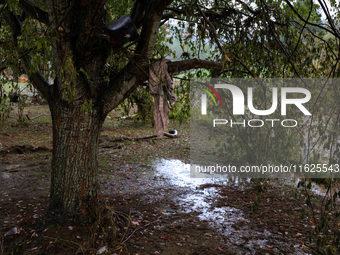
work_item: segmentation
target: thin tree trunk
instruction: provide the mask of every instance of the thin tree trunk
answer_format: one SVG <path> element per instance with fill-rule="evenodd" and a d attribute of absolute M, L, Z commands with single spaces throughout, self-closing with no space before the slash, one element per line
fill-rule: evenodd
<path fill-rule="evenodd" d="M 61 103 L 52 102 L 50 106 L 53 124 L 53 148 L 50 203 L 49 212 L 54 216 L 61 214 L 67 217 L 86 218 L 91 214 L 95 214 L 99 189 L 98 178 L 98 143 L 100 132 L 104 119 L 99 117 L 96 111 L 86 112 L 81 109 L 81 105 L 73 105 L 68 107 Z"/>

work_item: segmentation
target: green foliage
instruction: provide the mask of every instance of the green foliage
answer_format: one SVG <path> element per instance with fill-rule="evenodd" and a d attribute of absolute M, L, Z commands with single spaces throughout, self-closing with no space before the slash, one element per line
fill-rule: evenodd
<path fill-rule="evenodd" d="M 124 105 L 128 105 L 132 106 L 135 105 L 138 107 L 137 112 L 138 117 L 142 119 L 144 121 L 149 120 L 153 120 L 153 108 L 154 102 L 153 98 L 149 92 L 149 90 L 144 87 L 140 86 L 139 86 L 130 96 L 127 101 L 131 102 Z M 124 112 L 127 112 L 128 107 L 126 107 Z"/>
<path fill-rule="evenodd" d="M 149 120 L 153 121 L 153 114 L 154 100 L 147 87 L 139 86 L 136 90 L 132 92 L 130 96 L 126 99 L 119 105 L 118 110 L 121 110 L 123 115 L 128 116 L 131 111 L 134 107 L 137 107 L 137 118 L 140 118 L 145 121 Z M 182 123 L 190 118 L 190 99 L 189 95 L 190 87 L 190 83 L 186 80 L 182 80 L 174 79 L 174 91 L 177 98 L 176 102 L 171 106 L 169 105 L 170 109 L 169 118 L 171 119 L 175 118 L 181 123 Z"/>
<path fill-rule="evenodd" d="M 339 184 L 337 180 L 329 179 L 319 179 L 309 180 L 303 179 L 298 184 L 298 190 L 306 196 L 306 203 L 310 210 L 312 217 L 311 221 L 314 223 L 313 229 L 310 233 L 310 243 L 316 244 L 320 254 L 326 254 L 328 255 L 339 254 L 340 250 L 340 232 L 338 228 L 340 221 L 340 208 L 339 201 L 340 191 L 333 187 Z M 320 184 L 322 182 L 326 190 L 321 204 L 317 203 L 317 198 L 313 196 L 312 187 L 312 181 Z"/>
<path fill-rule="evenodd" d="M 106 16 L 108 23 L 118 19 L 119 18 L 125 15 L 130 15 L 131 13 L 134 2 L 135 1 L 124 1 L 108 0 L 107 3 L 107 9 Z"/>
<path fill-rule="evenodd" d="M 0 126 L 2 126 L 5 122 L 8 117 L 9 119 L 9 114 L 14 110 L 13 103 L 9 102 L 10 98 L 10 96 L 14 93 L 18 94 L 19 99 L 18 97 L 19 102 L 15 103 L 17 109 L 18 117 L 17 121 L 19 125 L 23 125 L 26 121 L 26 117 L 24 116 L 23 112 L 26 106 L 28 100 L 28 96 L 21 93 L 23 89 L 21 88 L 23 87 L 25 90 L 26 86 L 21 86 L 20 87 L 19 83 L 14 81 L 15 77 L 10 80 L 6 77 L 1 77 L 0 79 L 1 85 L 0 83 Z M 4 84 L 3 87 L 1 84 Z"/>
<path fill-rule="evenodd" d="M 26 118 L 23 113 L 24 110 L 26 106 L 26 102 L 28 101 L 28 97 L 27 95 L 19 94 L 18 111 L 18 117 L 17 121 L 19 125 L 23 125 L 25 124 L 27 119 Z"/>
<path fill-rule="evenodd" d="M 181 8 L 180 1 L 173 1 L 172 7 L 180 9 L 185 13 L 175 25 L 169 26 L 170 32 L 179 41 L 183 51 L 189 52 L 191 57 L 198 57 L 200 51 L 209 45 L 209 59 L 223 62 L 223 76 L 236 78 L 253 76 L 258 77 L 323 77 L 328 74 L 336 59 L 336 39 L 328 34 L 330 40 L 324 41 L 326 34 L 322 29 L 309 25 L 305 25 L 291 9 L 291 8 L 281 1 L 251 1 L 251 3 L 228 1 L 218 2 L 192 1 Z M 323 22 L 320 7 L 314 3 L 312 7 L 309 1 L 298 1 L 292 4 L 301 16 L 312 22 L 319 24 Z M 202 16 L 198 10 L 197 3 L 206 12 L 210 25 Z M 336 10 L 333 16 L 339 15 Z M 212 24 L 218 33 L 213 31 Z M 206 5 L 209 5 L 209 10 L 205 9 Z M 338 4 L 332 3 L 335 8 Z M 216 43 L 218 39 L 220 46 Z"/>
<path fill-rule="evenodd" d="M 8 99 L 7 95 L 4 95 L 0 96 L 0 127 L 4 124 L 6 120 L 9 116 L 10 113 L 13 109 L 10 104 L 6 102 Z"/>
<path fill-rule="evenodd" d="M 173 38 L 170 36 L 168 36 L 169 32 L 169 27 L 168 25 L 164 25 L 160 27 L 159 32 L 157 36 L 157 41 L 154 48 L 152 56 L 152 58 L 165 58 L 169 59 L 176 58 L 176 53 L 174 50 L 172 46 L 173 42 Z"/>
<path fill-rule="evenodd" d="M 190 114 L 191 110 L 190 105 L 190 80 L 196 78 L 203 78 L 210 77 L 210 72 L 203 69 L 199 69 L 194 71 L 190 72 L 181 73 L 175 76 L 174 77 L 174 91 L 177 98 L 175 103 L 171 109 L 169 116 L 171 118 L 176 118 L 181 124 L 189 119 L 190 119 Z"/>
<path fill-rule="evenodd" d="M 23 250 L 23 244 L 20 242 L 19 242 L 15 244 L 13 248 L 13 252 L 14 254 L 18 254 L 19 252 Z"/>
<path fill-rule="evenodd" d="M 285 1 L 263 0 L 236 1 L 232 0 L 220 1 L 194 0 L 185 2 L 174 0 L 165 13 L 172 9 L 173 17 L 172 23 L 164 21 L 159 28 L 156 44 L 141 47 L 152 51 L 151 56 L 147 55 L 146 59 L 138 59 L 146 52 L 136 52 L 136 45 L 116 48 L 107 44 L 108 58 L 96 59 L 95 63 L 83 63 L 92 59 L 78 58 L 77 52 L 96 50 L 107 42 L 107 36 L 103 36 L 104 30 L 94 31 L 78 41 L 77 30 L 70 33 L 66 30 L 78 25 L 81 31 L 93 29 L 87 21 L 80 25 L 78 20 L 66 15 L 60 24 L 73 23 L 62 33 L 57 32 L 59 28 L 28 18 L 23 23 L 20 34 L 15 37 L 6 21 L 0 23 L 0 67 L 5 64 L 17 76 L 23 73 L 34 74 L 39 67 L 46 80 L 58 76 L 60 84 L 54 84 L 52 98 L 60 99 L 70 104 L 80 101 L 82 110 L 89 113 L 98 103 L 94 95 L 104 95 L 111 77 L 119 77 L 120 84 L 115 88 L 118 93 L 130 76 L 123 72 L 128 63 L 149 63 L 162 58 L 185 59 L 196 58 L 222 62 L 223 69 L 215 72 L 199 70 L 177 75 L 180 80 L 175 82 L 175 92 L 178 100 L 171 109 L 170 117 L 177 118 L 181 123 L 189 118 L 189 113 L 195 114 L 196 109 L 190 105 L 189 95 L 190 87 L 188 80 L 195 78 L 210 78 L 214 76 L 225 79 L 258 77 L 262 78 L 333 77 L 340 77 L 339 58 L 339 37 L 332 33 L 331 24 L 323 25 L 329 21 L 323 19 L 320 6 L 314 1 L 305 0 L 289 1 L 300 15 L 295 13 Z M 340 162 L 339 123 L 340 118 L 339 88 L 333 84 L 321 83 L 308 86 L 315 100 L 306 107 L 312 110 L 313 117 L 307 121 L 298 115 L 298 109 L 290 109 L 288 115 L 304 125 L 301 129 L 286 129 L 278 124 L 274 130 L 269 124 L 260 129 L 226 129 L 219 133 L 211 133 L 210 137 L 217 149 L 211 152 L 218 155 L 231 162 L 241 162 L 245 165 L 256 163 L 281 163 L 298 164 L 305 162 L 334 164 Z M 306 203 L 313 211 L 315 226 L 310 239 L 318 245 L 319 253 L 332 254 L 340 253 L 340 232 L 338 228 L 340 212 L 338 204 L 339 191 L 330 192 L 333 183 L 331 176 L 324 181 L 327 188 L 326 197 L 320 207 L 320 214 L 317 218 L 311 191 L 311 182 L 303 184 L 302 192 L 306 192 Z M 145 120 L 152 118 L 153 98 L 145 87 L 139 87 L 119 106 L 125 115 L 129 115 L 131 109 L 137 105 L 138 109 L 138 116 Z M 108 0 L 106 6 L 106 24 L 130 13 L 135 1 L 124 1 Z M 254 92 L 257 109 L 264 109 L 272 101 L 268 86 Z M 0 99 L 0 125 L 4 123 L 13 108 L 5 101 L 9 99 L 2 93 Z M 8 0 L 5 5 L 0 5 L 1 14 L 12 12 L 15 17 L 21 13 L 17 0 Z M 329 0 L 329 6 L 334 24 L 338 26 L 340 18 L 339 1 Z M 23 111 L 25 106 L 25 100 L 21 94 L 18 106 L 19 123 L 24 123 Z M 253 212 L 258 210 L 264 186 L 259 184 L 257 198 L 254 202 Z M 31 2 L 46 11 L 48 1 L 36 0 Z M 299 18 L 307 19 L 311 23 L 322 24 L 328 31 L 306 23 Z M 220 93 L 226 99 L 225 103 L 230 106 L 232 101 L 225 90 Z M 263 118 L 246 111 L 245 119 Z M 210 102 L 207 109 L 219 114 L 217 107 Z M 92 87 L 98 77 L 104 84 Z M 198 121 L 203 125 L 209 122 L 204 116 Z M 270 118 L 279 119 L 279 113 L 274 113 Z M 17 91 L 17 84 L 12 83 L 13 91 Z M 24 68 L 22 55 L 27 56 Z M 137 70 L 147 74 L 147 68 Z M 150 29 L 149 24 L 143 24 L 143 28 Z M 308 152 L 302 157 L 304 146 Z M 155 1 L 145 1 L 152 6 Z M 146 7 L 146 15 L 152 10 Z"/>
<path fill-rule="evenodd" d="M 177 119 L 180 123 L 181 124 L 190 118 L 190 83 L 186 80 L 175 80 L 174 85 L 175 85 L 174 90 L 175 94 L 177 98 L 175 103 L 171 109 L 169 116 L 169 118 L 173 118 Z"/>
<path fill-rule="evenodd" d="M 261 198 L 263 198 L 263 194 L 267 189 L 268 184 L 269 183 L 260 181 L 256 184 L 255 188 L 257 196 L 253 203 L 253 206 L 252 211 L 256 214 L 259 208 Z"/>
<path fill-rule="evenodd" d="M 219 89 L 218 93 L 222 99 L 223 106 L 214 104 L 212 100 L 208 100 L 207 111 L 211 113 L 205 117 L 200 113 L 200 105 L 195 105 L 192 110 L 192 116 L 203 126 L 210 126 L 213 119 L 226 119 L 230 122 L 245 123 L 245 127 L 242 125 L 236 125 L 231 128 L 230 124 L 216 126 L 212 133 L 210 131 L 208 140 L 214 144 L 213 153 L 227 162 L 240 163 L 241 165 L 248 164 L 283 164 L 288 161 L 291 164 L 298 164 L 301 159 L 301 153 L 300 142 L 303 141 L 302 130 L 298 128 L 287 128 L 282 126 L 278 120 L 276 123 L 266 121 L 266 119 L 271 119 L 282 120 L 281 112 L 278 110 L 269 116 L 258 116 L 252 113 L 247 109 L 244 116 L 232 116 L 232 100 L 231 95 L 228 89 Z M 270 88 L 272 85 L 270 79 L 266 82 L 251 80 L 247 83 L 242 80 L 234 80 L 224 79 L 219 81 L 215 80 L 211 82 L 234 84 L 240 88 L 247 94 L 247 87 L 257 87 L 253 91 L 253 103 L 255 109 L 268 109 L 272 106 L 273 96 Z M 303 123 L 303 116 L 298 109 L 293 107 L 288 109 L 287 114 L 290 118 L 295 119 L 299 123 Z M 247 121 L 252 119 L 263 120 L 264 126 L 256 128 L 246 125 Z M 259 125 L 259 123 L 252 123 L 252 125 Z M 195 98 L 201 98 L 196 96 Z"/>
<path fill-rule="evenodd" d="M 91 112 L 93 107 L 92 104 L 93 103 L 87 100 L 85 100 L 81 108 L 82 111 L 87 112 Z"/>

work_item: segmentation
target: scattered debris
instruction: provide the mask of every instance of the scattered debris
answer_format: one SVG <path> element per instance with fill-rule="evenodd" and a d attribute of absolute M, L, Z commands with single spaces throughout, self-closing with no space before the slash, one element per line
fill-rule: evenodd
<path fill-rule="evenodd" d="M 17 227 L 15 227 L 13 228 L 7 232 L 6 232 L 4 236 L 8 236 L 13 235 L 19 233 Z"/>
<path fill-rule="evenodd" d="M 102 254 L 106 252 L 108 252 L 107 246 L 105 246 L 101 248 L 97 251 L 96 255 L 97 254 L 98 255 Z"/>

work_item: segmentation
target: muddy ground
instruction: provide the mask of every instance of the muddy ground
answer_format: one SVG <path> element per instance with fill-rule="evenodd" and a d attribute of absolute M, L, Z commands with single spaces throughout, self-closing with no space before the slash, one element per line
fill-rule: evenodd
<path fill-rule="evenodd" d="M 48 207 L 50 182 L 50 170 L 52 143 L 51 123 L 49 115 L 32 120 L 24 125 L 17 125 L 15 112 L 0 132 L 0 254 L 99 254 L 101 250 L 105 254 L 317 254 L 315 245 L 307 240 L 313 225 L 303 194 L 295 198 L 295 186 L 283 180 L 272 180 L 268 182 L 229 179 L 223 180 L 191 180 L 188 176 L 188 165 L 190 153 L 189 126 L 187 122 L 182 125 L 172 119 L 169 129 L 177 129 L 180 137 L 146 140 L 130 140 L 118 141 L 116 138 L 145 136 L 155 133 L 152 125 L 139 120 L 107 120 L 103 128 L 100 140 L 99 163 L 103 220 L 95 226 L 86 224 L 80 225 L 50 223 L 44 216 Z M 31 117 L 40 114 L 48 114 L 48 106 L 30 106 L 25 113 Z M 259 198 L 259 188 L 263 186 L 268 187 Z"/>

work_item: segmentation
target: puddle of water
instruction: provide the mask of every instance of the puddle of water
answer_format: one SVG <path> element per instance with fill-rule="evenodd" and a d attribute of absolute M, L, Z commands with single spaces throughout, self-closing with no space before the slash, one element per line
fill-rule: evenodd
<path fill-rule="evenodd" d="M 250 178 L 245 179 L 241 179 L 237 176 L 227 175 L 229 176 L 214 174 L 216 175 L 208 174 L 204 174 L 200 173 L 200 178 L 190 178 L 190 164 L 185 164 L 179 160 L 173 159 L 168 160 L 166 159 L 161 159 L 154 162 L 153 166 L 156 171 L 156 176 L 161 176 L 169 180 L 171 184 L 176 185 L 182 187 L 188 187 L 195 188 L 198 186 L 205 184 L 229 185 L 232 184 L 236 186 L 243 185 L 250 183 Z"/>
<path fill-rule="evenodd" d="M 187 187 L 191 189 L 191 192 L 177 198 L 182 210 L 186 213 L 196 211 L 201 213 L 197 216 L 203 221 L 208 222 L 211 227 L 215 229 L 219 229 L 224 235 L 229 235 L 236 230 L 231 226 L 239 221 L 244 219 L 240 210 L 228 206 L 217 208 L 210 205 L 220 196 L 215 187 L 204 188 L 203 190 L 196 188 L 203 184 L 222 185 L 229 185 L 242 186 L 247 185 L 250 181 L 250 179 L 241 179 L 237 177 L 223 175 L 223 178 L 217 175 L 206 174 L 203 178 L 190 178 L 190 164 L 185 164 L 178 160 L 170 160 L 162 159 L 154 162 L 155 174 L 166 179 L 173 185 L 181 187 Z"/>
<path fill-rule="evenodd" d="M 211 227 L 215 229 L 220 229 L 221 232 L 226 235 L 230 235 L 235 229 L 231 226 L 240 220 L 244 220 L 243 215 L 241 211 L 235 208 L 229 207 L 230 206 L 216 208 L 211 206 L 211 204 L 216 198 L 221 196 L 217 192 L 216 188 L 212 187 L 210 188 L 205 188 L 203 191 L 192 194 L 187 194 L 182 200 L 182 207 L 184 208 L 185 212 L 200 211 L 200 214 L 197 216 L 203 221 L 208 222 Z"/>
<path fill-rule="evenodd" d="M 270 238 L 276 239 L 277 235 L 266 230 L 262 233 L 244 229 L 236 230 L 233 225 L 241 221 L 250 222 L 244 216 L 242 212 L 235 208 L 227 206 L 218 208 L 211 205 L 219 196 L 215 187 L 207 187 L 203 189 L 196 189 L 201 185 L 207 184 L 218 185 L 231 185 L 243 188 L 247 186 L 251 180 L 250 178 L 244 179 L 230 175 L 229 176 L 223 175 L 223 177 L 217 175 L 205 174 L 203 177 L 201 172 L 199 176 L 205 178 L 190 178 L 190 165 L 182 163 L 180 160 L 170 160 L 162 159 L 154 162 L 152 166 L 155 170 L 155 175 L 164 178 L 164 182 L 168 181 L 172 185 L 178 186 L 184 188 L 189 188 L 190 192 L 183 192 L 183 195 L 179 195 L 176 202 L 181 205 L 181 209 L 185 212 L 199 212 L 198 218 L 207 222 L 212 228 L 218 230 L 223 234 L 227 236 L 230 242 L 236 245 L 245 247 L 250 251 L 254 250 L 256 246 L 265 247 Z M 305 254 L 299 247 L 295 247 L 296 254 L 300 255 Z M 290 185 L 294 185 L 298 182 L 292 176 Z M 248 236 L 250 240 L 246 241 L 242 236 Z M 316 190 L 319 187 L 315 185 Z M 283 242 L 282 245 L 288 245 Z M 244 254 L 253 254 L 247 252 Z M 259 236 L 256 238 L 253 236 Z M 280 251 L 275 248 L 278 252 Z"/>

